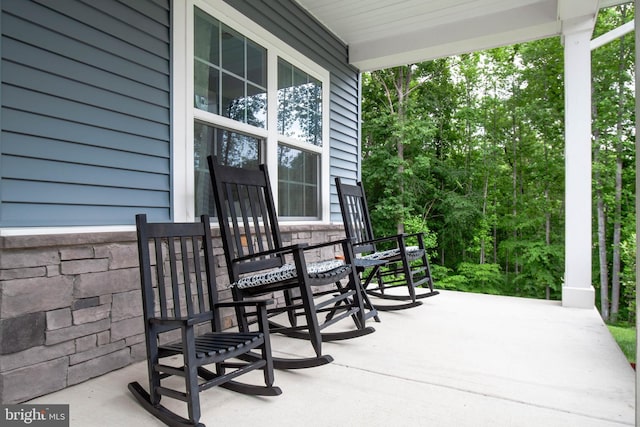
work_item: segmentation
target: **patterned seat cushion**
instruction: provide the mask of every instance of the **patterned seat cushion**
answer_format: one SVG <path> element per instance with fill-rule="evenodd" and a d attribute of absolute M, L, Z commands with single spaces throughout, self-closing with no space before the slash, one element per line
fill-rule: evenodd
<path fill-rule="evenodd" d="M 295 266 L 292 262 L 284 265 L 277 269 L 259 273 L 254 275 L 244 277 L 229 286 L 241 289 L 266 285 L 295 278 L 297 274 Z M 307 273 L 312 277 L 318 277 L 337 276 L 349 271 L 351 266 L 345 263 L 341 260 L 328 260 L 324 261 L 311 263 L 307 264 Z"/>
<path fill-rule="evenodd" d="M 362 256 L 363 259 L 380 260 L 391 259 L 396 258 L 400 256 L 400 249 L 398 248 L 388 250 L 376 252 Z M 423 255 L 424 251 L 417 246 L 407 246 L 405 249 L 408 259 L 411 260 L 417 259 Z"/>

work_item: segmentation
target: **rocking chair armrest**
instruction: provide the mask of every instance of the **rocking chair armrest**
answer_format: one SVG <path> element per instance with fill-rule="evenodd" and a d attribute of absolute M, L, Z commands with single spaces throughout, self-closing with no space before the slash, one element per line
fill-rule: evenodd
<path fill-rule="evenodd" d="M 324 242 L 312 245 L 308 245 L 302 248 L 304 250 L 311 250 L 329 246 L 342 245 L 349 243 L 350 244 L 352 243 L 352 239 L 348 239 L 344 238 L 346 239 L 340 239 L 328 242 Z"/>
<path fill-rule="evenodd" d="M 406 237 L 406 235 L 404 234 L 396 234 L 398 235 L 386 236 L 372 239 L 355 242 L 353 244 L 354 247 L 374 244 L 377 243 L 392 241 L 397 241 L 399 242 L 401 238 Z"/>
<path fill-rule="evenodd" d="M 420 239 L 418 240 L 424 239 L 425 233 L 423 232 L 416 232 L 412 233 L 406 233 L 402 235 L 406 238 L 404 239 L 414 237 Z"/>
<path fill-rule="evenodd" d="M 273 255 L 291 253 L 298 250 L 302 249 L 306 249 L 307 244 L 297 244 L 283 247 L 270 250 L 263 251 L 239 257 L 233 259 L 233 262 L 239 262 L 246 261 L 266 256 Z"/>
<path fill-rule="evenodd" d="M 148 319 L 150 323 L 162 326 L 171 327 L 175 328 L 180 327 L 192 326 L 204 322 L 209 321 L 214 318 L 213 312 L 209 311 L 190 317 L 169 317 L 163 318 L 157 317 Z"/>

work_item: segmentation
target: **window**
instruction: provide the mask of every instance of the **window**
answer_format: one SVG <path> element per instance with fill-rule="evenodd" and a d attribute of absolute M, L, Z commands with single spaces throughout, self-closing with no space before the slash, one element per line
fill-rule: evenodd
<path fill-rule="evenodd" d="M 241 167 L 254 168 L 261 163 L 268 164 L 278 200 L 278 213 L 281 218 L 293 220 L 317 220 L 323 218 L 322 197 L 328 197 L 329 178 L 323 171 L 328 171 L 328 154 L 324 131 L 326 118 L 323 114 L 327 100 L 328 72 L 311 63 L 290 48 L 272 40 L 268 34 L 255 35 L 251 30 L 256 28 L 247 21 L 242 27 L 235 19 L 225 19 L 227 15 L 217 16 L 224 7 L 208 8 L 210 1 L 195 0 L 193 10 L 193 57 L 187 60 L 193 63 L 193 88 L 191 106 L 192 111 L 194 179 L 193 184 L 195 215 L 214 212 L 212 192 L 206 159 L 207 155 L 215 155 L 220 162 Z"/>
<path fill-rule="evenodd" d="M 266 90 L 266 49 L 255 43 L 196 8 L 195 12 L 194 77 L 195 107 L 199 109 L 258 127 L 265 128 L 267 103 Z"/>

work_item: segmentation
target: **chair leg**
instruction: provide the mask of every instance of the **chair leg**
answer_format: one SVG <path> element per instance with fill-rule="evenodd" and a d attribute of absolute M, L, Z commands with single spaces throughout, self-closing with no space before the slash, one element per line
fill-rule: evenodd
<path fill-rule="evenodd" d="M 244 307 L 240 306 L 235 310 L 238 329 L 243 332 L 249 332 L 249 326 L 246 314 L 246 311 Z M 232 291 L 234 301 L 244 301 L 243 294 L 238 289 L 234 287 Z"/>
<path fill-rule="evenodd" d="M 196 425 L 201 415 L 201 411 L 199 398 L 198 377 L 198 369 L 196 361 L 195 350 L 195 340 L 194 329 L 190 327 L 183 329 L 183 333 L 184 353 L 184 362 L 185 388 L 188 398 L 187 402 L 189 419 Z"/>
<path fill-rule="evenodd" d="M 159 355 L 157 346 L 155 346 L 155 343 L 151 343 L 147 348 L 149 348 L 148 363 L 147 361 L 148 368 L 149 390 L 149 400 L 152 405 L 158 405 L 161 400 L 161 395 L 157 391 L 161 384 L 160 375 L 154 368 L 159 362 Z M 155 332 L 148 332 L 147 336 L 154 333 Z"/>
<path fill-rule="evenodd" d="M 413 276 L 410 263 L 408 260 L 404 259 L 400 262 L 402 262 L 403 273 L 405 278 L 407 288 L 411 302 L 416 302 L 416 292 L 414 286 Z"/>
<path fill-rule="evenodd" d="M 284 293 L 285 303 L 287 307 L 290 307 L 294 305 L 293 303 L 294 297 L 292 294 L 293 291 L 290 289 L 288 289 L 284 291 Z M 297 325 L 297 317 L 295 311 L 295 309 L 288 309 L 287 312 L 288 319 L 292 327 L 296 327 Z"/>
<path fill-rule="evenodd" d="M 270 335 L 268 332 L 269 325 L 268 324 L 268 319 L 266 309 L 258 309 L 256 314 L 259 328 L 264 334 L 264 341 L 261 347 L 261 352 L 263 360 L 266 362 L 263 368 L 264 378 L 266 386 L 269 387 L 273 386 L 274 381 L 273 362 L 271 350 Z"/>
<path fill-rule="evenodd" d="M 315 310 L 315 305 L 313 299 L 313 294 L 308 284 L 304 282 L 300 284 L 300 295 L 307 323 L 307 327 L 309 332 L 309 338 L 317 356 L 321 356 L 322 352 L 321 347 L 322 339 L 317 317 Z"/>

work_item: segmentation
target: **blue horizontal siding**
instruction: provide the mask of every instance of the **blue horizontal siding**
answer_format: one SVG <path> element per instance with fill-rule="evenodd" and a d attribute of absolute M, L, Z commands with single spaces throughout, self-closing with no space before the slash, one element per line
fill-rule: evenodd
<path fill-rule="evenodd" d="M 135 188 L 137 189 L 166 190 L 168 183 L 167 175 L 122 169 L 109 168 L 90 165 L 3 155 L 0 164 L 3 170 L 3 185 L 7 185 L 13 180 L 37 181 L 57 183 L 69 183 L 95 186 L 97 191 L 101 187 L 113 187 L 125 189 Z M 6 196 L 3 191 L 3 200 Z"/>
<path fill-rule="evenodd" d="M 41 223 L 43 216 L 47 219 L 47 226 L 69 226 L 69 212 L 73 211 L 77 217 L 74 221 L 73 226 L 114 225 L 126 224 L 140 212 L 146 213 L 150 221 L 164 221 L 170 213 L 168 208 L 157 208 L 145 206 L 128 207 L 112 206 L 69 205 L 28 203 L 26 207 L 22 203 L 3 203 L 3 222 L 7 224 Z"/>
<path fill-rule="evenodd" d="M 53 140 L 77 143 L 79 147 L 84 145 L 109 150 L 137 153 L 169 158 L 169 141 L 150 138 L 144 135 L 135 135 L 120 132 L 116 129 L 97 128 L 87 124 L 75 123 L 72 127 L 63 119 L 42 116 L 23 111 L 5 109 L 2 113 L 2 119 L 3 141 L 10 141 L 20 135 L 31 135 L 39 137 L 46 141 Z M 96 153 L 86 153 L 104 157 L 104 152 L 97 151 Z M 86 155 L 86 161 L 91 161 L 92 156 Z M 136 159 L 143 168 L 145 163 L 141 163 Z"/>
<path fill-rule="evenodd" d="M 0 227 L 132 224 L 136 213 L 146 212 L 152 220 L 171 220 L 171 194 L 170 21 L 169 0 L 138 0 L 125 2 L 98 0 L 2 0 L 0 29 L 2 37 L 0 44 L 2 78 L 0 124 Z"/>

